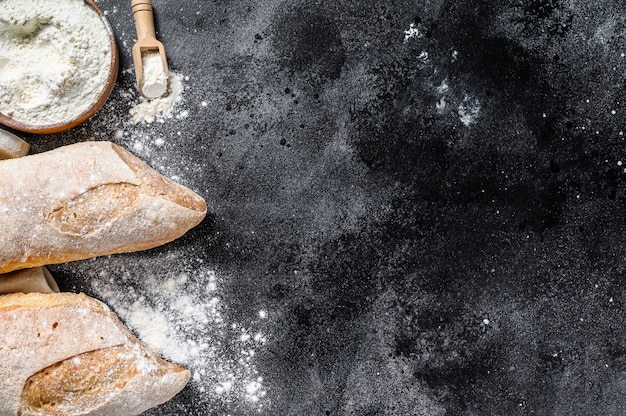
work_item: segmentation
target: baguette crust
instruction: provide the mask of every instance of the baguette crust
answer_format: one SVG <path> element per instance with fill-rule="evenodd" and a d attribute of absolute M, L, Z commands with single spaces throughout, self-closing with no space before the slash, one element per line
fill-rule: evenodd
<path fill-rule="evenodd" d="M 83 294 L 60 293 L 48 294 L 33 293 L 29 294 L 12 294 L 0 296 L 0 416 L 51 415 L 136 415 L 168 400 L 181 390 L 191 377 L 188 370 L 154 356 L 130 333 L 106 305 Z"/>
<path fill-rule="evenodd" d="M 164 244 L 179 237 L 202 221 L 206 214 L 206 202 L 192 191 L 164 177 L 127 151 L 109 142 L 82 142 L 43 153 L 17 159 L 0 161 L 0 229 L 4 230 L 0 249 L 0 273 L 42 265 L 66 262 L 104 255 L 148 249 Z"/>

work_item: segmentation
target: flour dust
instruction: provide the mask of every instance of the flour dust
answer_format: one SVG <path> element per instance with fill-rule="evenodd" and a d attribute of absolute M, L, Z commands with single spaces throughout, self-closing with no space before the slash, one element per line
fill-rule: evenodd
<path fill-rule="evenodd" d="M 110 306 L 130 329 L 154 352 L 171 361 L 184 366 L 192 373 L 191 386 L 200 395 L 199 404 L 219 403 L 224 408 L 246 409 L 250 414 L 264 410 L 269 404 L 263 378 L 256 368 L 256 356 L 266 345 L 268 310 L 258 310 L 258 318 L 251 327 L 245 327 L 235 320 L 229 318 L 227 308 L 221 297 L 219 285 L 220 280 L 214 271 L 200 268 L 195 271 L 178 272 L 167 277 L 155 276 L 136 280 L 131 270 L 125 271 L 122 279 L 114 277 L 104 269 L 89 282 L 95 296 Z"/>

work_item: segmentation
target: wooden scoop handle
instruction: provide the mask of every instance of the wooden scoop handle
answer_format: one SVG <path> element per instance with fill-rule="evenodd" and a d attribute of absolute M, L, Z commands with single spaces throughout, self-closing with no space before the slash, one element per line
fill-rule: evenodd
<path fill-rule="evenodd" d="M 153 10 L 151 3 L 151 0 L 132 0 L 131 4 L 138 40 L 149 38 L 156 38 L 156 34 L 154 25 Z"/>

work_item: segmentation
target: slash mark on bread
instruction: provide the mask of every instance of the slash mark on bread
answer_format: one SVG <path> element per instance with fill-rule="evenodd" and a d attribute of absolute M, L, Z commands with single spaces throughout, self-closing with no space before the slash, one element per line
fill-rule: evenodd
<path fill-rule="evenodd" d="M 105 184 L 86 191 L 59 208 L 46 215 L 46 222 L 62 233 L 79 236 L 94 233 L 109 226 L 113 219 L 122 217 L 131 212 L 139 199 L 139 195 L 136 191 L 137 185 L 125 183 Z"/>

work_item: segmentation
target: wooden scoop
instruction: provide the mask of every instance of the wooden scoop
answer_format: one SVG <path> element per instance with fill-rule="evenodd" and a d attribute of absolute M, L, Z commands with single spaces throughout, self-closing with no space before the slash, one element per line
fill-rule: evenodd
<path fill-rule="evenodd" d="M 142 91 L 143 81 L 143 62 L 142 57 L 145 52 L 158 52 L 160 55 L 165 76 L 168 77 L 168 69 L 165 49 L 162 43 L 156 39 L 156 34 L 154 25 L 153 10 L 150 0 L 132 0 L 131 4 L 138 40 L 134 45 L 132 49 L 132 53 L 135 69 L 138 90 L 141 95 L 144 95 Z"/>

